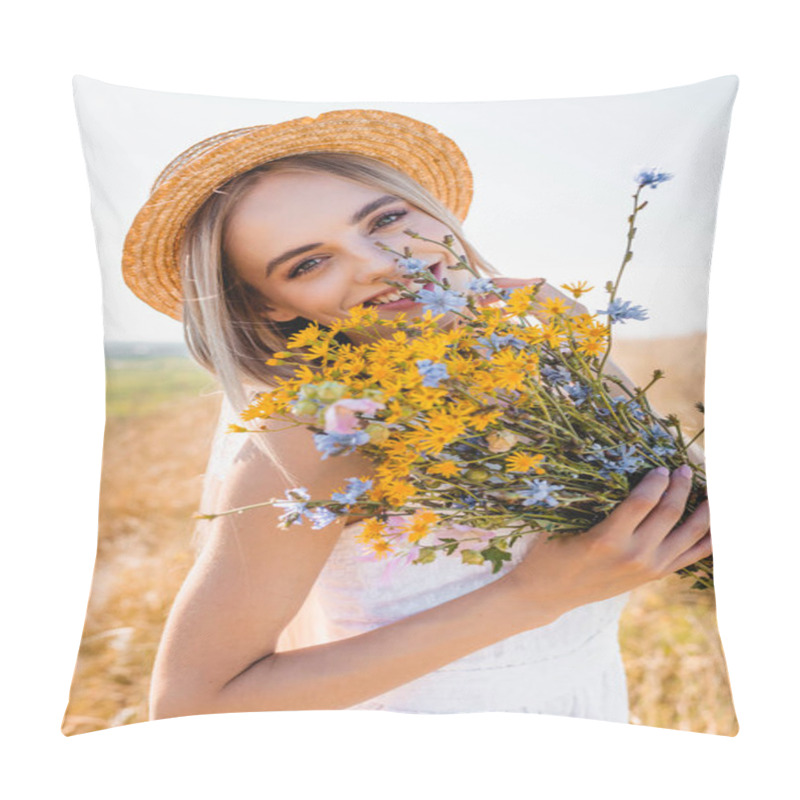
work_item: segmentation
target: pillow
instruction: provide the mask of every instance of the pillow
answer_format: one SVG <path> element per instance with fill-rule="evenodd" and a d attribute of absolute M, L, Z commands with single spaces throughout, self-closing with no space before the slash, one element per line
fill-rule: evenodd
<path fill-rule="evenodd" d="M 164 265 L 174 264 L 179 232 L 213 187 L 265 160 L 305 150 L 290 143 L 305 135 L 317 150 L 340 149 L 347 125 L 353 152 L 374 157 L 413 177 L 463 225 L 465 236 L 506 281 L 505 290 L 543 276 L 552 295 L 577 301 L 592 315 L 603 312 L 613 334 L 610 354 L 635 387 L 646 387 L 656 413 L 679 418 L 684 438 L 701 445 L 708 277 L 718 197 L 736 78 L 727 76 L 689 86 L 626 96 L 554 100 L 462 103 L 316 103 L 234 99 L 146 91 L 75 77 L 75 102 L 88 173 L 103 286 L 108 394 L 97 560 L 85 631 L 62 731 L 70 735 L 169 715 L 150 706 L 151 676 L 157 708 L 175 685 L 170 653 L 163 646 L 155 676 L 154 661 L 175 596 L 218 521 L 196 520 L 194 513 L 211 507 L 240 457 L 243 439 L 226 432 L 244 406 L 215 376 L 191 359 L 180 321 L 179 281 Z M 713 588 L 693 589 L 691 580 L 672 575 L 558 613 L 557 618 L 468 645 L 431 669 L 406 665 L 396 679 L 364 659 L 344 693 L 347 708 L 418 713 L 505 711 L 552 714 L 732 735 L 737 725 L 716 625 Z M 363 553 L 364 526 L 348 525 L 336 539 L 300 610 L 283 632 L 278 649 L 290 652 L 305 645 L 327 644 L 334 660 L 348 638 L 394 624 L 488 588 L 499 575 L 472 556 L 441 556 L 433 563 L 411 563 L 421 550 L 381 561 Z M 524 537 L 499 558 L 500 576 L 520 567 L 534 537 Z M 262 701 L 274 708 L 328 708 L 324 687 L 306 703 Z M 356 687 L 383 673 L 382 691 L 361 697 Z M 274 129 L 253 144 L 265 127 L 293 122 L 276 150 Z M 169 624 L 197 637 L 181 607 Z M 306 202 L 310 216 L 319 209 L 322 184 L 307 184 L 315 190 Z M 621 274 L 619 295 L 609 298 L 605 285 Z M 175 707 L 180 714 L 203 713 L 210 705 Z M 163 193 L 146 205 L 158 176 Z M 261 707 L 252 697 L 232 710 Z M 611 468 L 609 485 L 626 473 Z M 344 181 L 356 193 L 365 187 Z"/>

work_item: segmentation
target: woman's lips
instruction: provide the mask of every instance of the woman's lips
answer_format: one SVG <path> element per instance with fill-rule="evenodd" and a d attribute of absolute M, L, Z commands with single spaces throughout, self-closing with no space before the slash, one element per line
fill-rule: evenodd
<path fill-rule="evenodd" d="M 380 303 L 368 302 L 371 306 L 379 309 L 396 310 L 400 310 L 409 309 L 419 305 L 419 301 L 406 298 L 402 298 L 390 303 Z M 441 281 L 441 277 L 443 270 L 442 262 L 437 262 L 429 268 L 431 273 L 433 274 L 437 281 Z M 429 282 L 420 288 L 428 290 L 433 290 L 434 284 Z M 409 291 L 419 291 L 419 284 L 410 284 Z"/>

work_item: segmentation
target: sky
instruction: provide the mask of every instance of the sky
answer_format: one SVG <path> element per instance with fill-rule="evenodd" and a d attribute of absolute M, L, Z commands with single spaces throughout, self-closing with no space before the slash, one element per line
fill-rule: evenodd
<path fill-rule="evenodd" d="M 671 181 L 642 195 L 651 202 L 638 218 L 633 261 L 627 267 L 618 296 L 648 309 L 650 320 L 617 325 L 619 338 L 677 336 L 705 330 L 709 271 L 720 181 L 736 79 L 729 76 L 671 89 L 625 95 L 553 100 L 436 103 L 362 102 L 320 103 L 255 100 L 140 90 L 78 76 L 74 82 L 76 107 L 91 189 L 92 214 L 102 275 L 105 337 L 108 341 L 182 341 L 181 325 L 144 304 L 124 286 L 119 265 L 125 233 L 159 172 L 176 154 L 203 138 L 235 128 L 283 121 L 339 108 L 375 108 L 401 113 L 428 122 L 456 141 L 466 155 L 474 176 L 474 200 L 464 227 L 468 239 L 503 274 L 515 277 L 545 277 L 553 286 L 584 279 L 597 288 L 582 300 L 593 313 L 606 306 L 603 285 L 616 276 L 626 244 L 627 224 L 636 177 L 642 169 L 656 168 L 674 175 Z"/>

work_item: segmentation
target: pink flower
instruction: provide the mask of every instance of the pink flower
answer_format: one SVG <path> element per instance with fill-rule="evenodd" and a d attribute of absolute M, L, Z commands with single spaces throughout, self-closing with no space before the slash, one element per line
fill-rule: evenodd
<path fill-rule="evenodd" d="M 356 415 L 357 412 L 370 417 L 376 411 L 385 407 L 382 403 L 367 399 L 340 399 L 333 403 L 326 409 L 324 417 L 324 429 L 326 433 L 352 434 L 360 430 L 359 421 Z"/>

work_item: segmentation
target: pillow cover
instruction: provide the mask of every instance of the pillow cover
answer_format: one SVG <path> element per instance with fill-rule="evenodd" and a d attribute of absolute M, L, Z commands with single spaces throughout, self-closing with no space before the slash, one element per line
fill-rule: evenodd
<path fill-rule="evenodd" d="M 63 727 L 70 734 L 144 721 L 154 712 L 148 699 L 154 662 L 171 605 L 212 525 L 192 516 L 209 508 L 236 459 L 242 440 L 225 433 L 241 411 L 211 374 L 190 359 L 181 322 L 141 301 L 169 295 L 166 284 L 144 276 L 153 228 L 136 227 L 155 180 L 177 155 L 204 141 L 163 179 L 182 187 L 164 195 L 155 214 L 174 214 L 208 172 L 232 179 L 242 168 L 220 165 L 246 151 L 245 141 L 219 151 L 219 134 L 307 118 L 342 122 L 328 113 L 358 109 L 402 116 L 429 126 L 399 163 L 429 191 L 443 184 L 465 202 L 436 196 L 459 217 L 468 205 L 464 235 L 500 274 L 519 281 L 496 285 L 511 291 L 527 279 L 545 278 L 552 292 L 583 305 L 613 332 L 610 354 L 635 387 L 645 387 L 659 417 L 677 416 L 685 440 L 701 444 L 707 285 L 719 188 L 736 78 L 724 77 L 689 86 L 627 96 L 555 100 L 464 103 L 288 103 L 151 92 L 76 77 L 74 84 L 76 107 L 86 161 L 103 285 L 108 390 L 98 555 L 84 635 Z M 504 710 L 572 716 L 733 735 L 737 728 L 714 616 L 713 589 L 690 589 L 691 580 L 672 576 L 563 614 L 552 623 L 490 643 L 347 707 L 433 713 Z M 496 577 L 492 557 L 503 574 L 520 563 L 526 553 L 493 541 L 485 559 L 474 546 L 427 564 L 419 549 L 381 561 L 351 546 L 364 534 L 345 527 L 302 609 L 283 634 L 280 649 L 339 641 L 396 622 L 488 585 Z M 385 117 L 367 115 L 353 152 L 390 152 L 400 142 L 381 129 Z M 603 455 L 609 484 L 624 474 L 625 449 Z M 487 435 L 482 446 L 496 455 L 521 443 Z M 450 145 L 437 142 L 437 131 L 457 147 L 450 174 L 441 162 Z M 336 149 L 335 139 L 319 138 L 317 150 Z M 131 247 L 131 230 L 142 231 L 139 250 Z M 619 278 L 619 296 L 604 287 Z M 415 175 L 417 155 L 429 162 Z M 424 177 L 441 166 L 442 180 Z M 122 279 L 123 250 L 130 288 Z M 438 156 L 424 151 L 436 140 Z M 438 388 L 433 372 L 424 385 Z"/>

